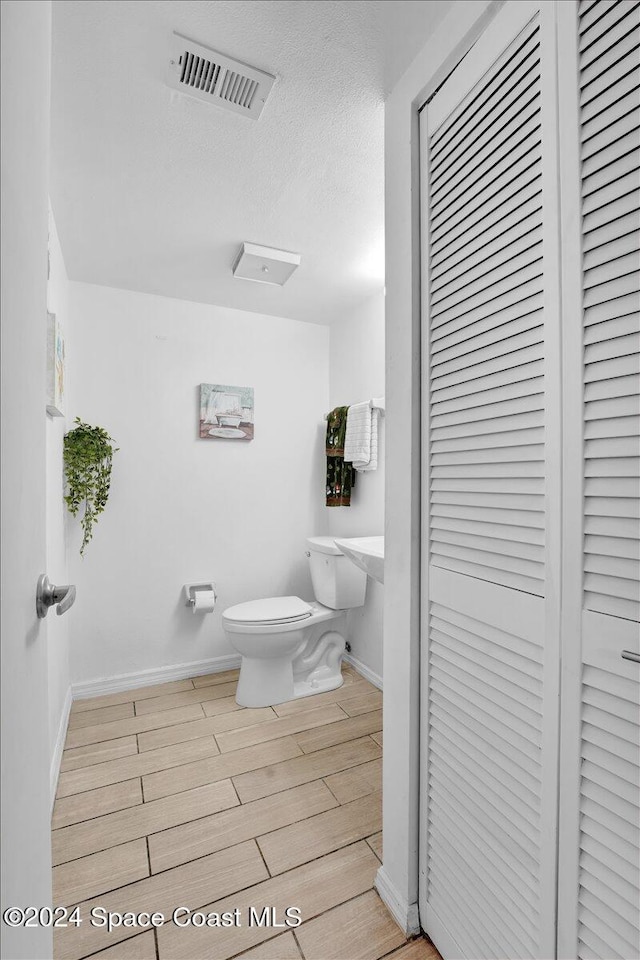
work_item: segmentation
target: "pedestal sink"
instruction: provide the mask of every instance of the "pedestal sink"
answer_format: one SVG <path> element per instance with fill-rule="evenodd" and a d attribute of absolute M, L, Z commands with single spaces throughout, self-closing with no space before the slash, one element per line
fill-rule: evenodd
<path fill-rule="evenodd" d="M 373 579 L 380 583 L 384 583 L 384 536 L 376 536 L 374 537 L 345 538 L 335 539 L 336 546 L 360 569 Z"/>

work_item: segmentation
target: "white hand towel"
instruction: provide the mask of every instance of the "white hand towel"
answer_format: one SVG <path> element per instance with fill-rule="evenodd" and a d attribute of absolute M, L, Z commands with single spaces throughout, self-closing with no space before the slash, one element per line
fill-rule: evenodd
<path fill-rule="evenodd" d="M 370 411 L 371 417 L 371 437 L 370 452 L 368 461 L 355 461 L 353 465 L 358 472 L 373 471 L 377 469 L 378 461 L 378 436 L 379 410 L 374 408 Z"/>
<path fill-rule="evenodd" d="M 345 439 L 344 460 L 352 463 L 358 471 L 376 470 L 377 466 L 378 422 L 378 411 L 371 408 L 371 402 L 367 401 L 350 406 L 348 412 Z"/>

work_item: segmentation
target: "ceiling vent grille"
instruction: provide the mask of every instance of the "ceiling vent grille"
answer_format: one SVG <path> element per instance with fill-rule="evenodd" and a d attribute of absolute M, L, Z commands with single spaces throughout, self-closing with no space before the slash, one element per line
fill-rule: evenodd
<path fill-rule="evenodd" d="M 258 120 L 275 80 L 273 76 L 223 55 L 174 33 L 172 37 L 167 80 L 169 86 L 197 99 L 228 109 Z"/>

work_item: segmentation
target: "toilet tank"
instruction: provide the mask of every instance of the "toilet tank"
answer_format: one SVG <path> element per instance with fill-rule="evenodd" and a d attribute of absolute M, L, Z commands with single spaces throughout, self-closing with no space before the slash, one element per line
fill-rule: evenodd
<path fill-rule="evenodd" d="M 315 599 L 328 608 L 338 610 L 363 606 L 365 600 L 367 575 L 357 568 L 336 546 L 333 537 L 309 537 L 306 542 Z"/>

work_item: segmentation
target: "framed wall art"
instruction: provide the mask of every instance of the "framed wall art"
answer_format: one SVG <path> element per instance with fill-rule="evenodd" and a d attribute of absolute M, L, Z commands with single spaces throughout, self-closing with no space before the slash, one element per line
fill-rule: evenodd
<path fill-rule="evenodd" d="M 242 441 L 251 441 L 254 437 L 254 391 L 252 387 L 233 386 L 220 384 L 210 384 L 202 383 L 200 389 L 199 434 L 201 439 L 218 439 Z"/>
<path fill-rule="evenodd" d="M 65 345 L 63 333 L 55 314 L 48 312 L 47 318 L 47 413 L 52 416 L 61 417 L 65 415 L 64 407 L 65 391 Z"/>

